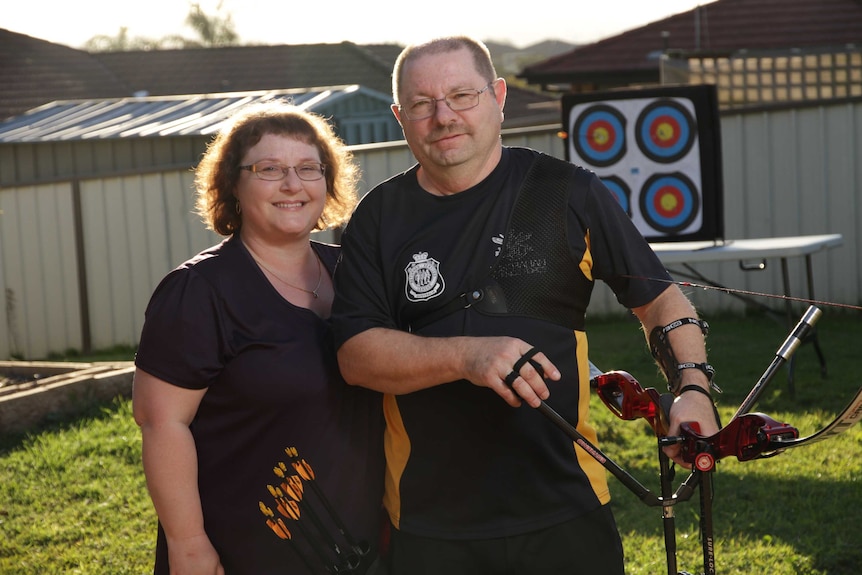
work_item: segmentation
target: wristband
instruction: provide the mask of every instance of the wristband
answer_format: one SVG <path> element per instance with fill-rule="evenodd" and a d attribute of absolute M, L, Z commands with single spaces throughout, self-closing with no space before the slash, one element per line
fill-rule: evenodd
<path fill-rule="evenodd" d="M 715 374 L 716 372 L 713 366 L 707 363 L 698 363 L 689 362 L 677 364 L 676 368 L 678 372 L 684 369 L 697 369 L 706 375 L 709 385 L 709 387 L 718 393 L 722 393 L 721 389 L 714 381 Z M 678 396 L 680 392 L 672 389 L 670 390 Z"/>
<path fill-rule="evenodd" d="M 701 386 L 695 384 L 691 384 L 682 387 L 679 391 L 679 395 L 687 391 L 696 391 L 700 393 L 705 395 L 711 399 L 713 398 L 710 392 Z"/>
<path fill-rule="evenodd" d="M 682 387 L 679 391 L 678 396 L 687 391 L 696 391 L 710 398 L 710 402 L 713 409 L 713 413 L 719 428 L 723 427 L 722 426 L 720 416 L 716 406 L 709 391 L 698 385 L 693 384 L 689 384 Z"/>

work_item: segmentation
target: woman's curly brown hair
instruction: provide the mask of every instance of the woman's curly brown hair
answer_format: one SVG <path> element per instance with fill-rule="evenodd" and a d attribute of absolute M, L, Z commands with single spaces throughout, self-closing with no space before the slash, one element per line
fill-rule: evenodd
<path fill-rule="evenodd" d="M 321 162 L 326 166 L 325 173 L 327 196 L 324 208 L 314 230 L 322 230 L 343 225 L 349 218 L 356 204 L 359 169 L 351 153 L 326 119 L 319 115 L 301 109 L 283 100 L 276 100 L 260 104 L 254 104 L 240 110 L 210 143 L 195 171 L 196 211 L 210 229 L 223 236 L 232 235 L 241 229 L 242 219 L 237 210 L 237 200 L 234 193 L 240 174 L 240 164 L 246 152 L 268 134 L 290 137 L 316 147 L 320 154 Z"/>

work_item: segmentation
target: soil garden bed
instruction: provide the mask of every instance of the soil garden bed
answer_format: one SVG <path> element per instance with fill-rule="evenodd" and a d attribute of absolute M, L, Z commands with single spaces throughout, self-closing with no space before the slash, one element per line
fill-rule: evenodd
<path fill-rule="evenodd" d="M 89 363 L 0 361 L 0 434 L 25 431 L 53 418 L 71 414 L 96 401 L 109 400 L 119 395 L 130 396 L 134 366 L 132 362 L 111 362 Z"/>

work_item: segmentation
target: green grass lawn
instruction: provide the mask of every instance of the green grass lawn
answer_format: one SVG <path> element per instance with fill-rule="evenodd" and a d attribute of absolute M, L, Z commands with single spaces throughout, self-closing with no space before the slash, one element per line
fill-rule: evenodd
<path fill-rule="evenodd" d="M 22 435 L 0 437 L 0 572 L 4 575 L 65 574 L 116 575 L 150 573 L 155 535 L 155 516 L 148 497 L 140 465 L 140 434 L 131 417 L 130 401 L 121 399 L 93 406 L 77 416 Z M 862 562 L 862 527 L 857 519 L 862 505 L 862 426 L 857 426 L 839 437 L 763 460 L 740 462 L 730 458 L 720 461 L 715 477 L 714 520 L 717 573 L 769 573 L 773 575 L 856 575 Z M 796 427 L 805 436 L 828 423 L 862 384 L 859 374 L 862 322 L 857 315 L 827 313 L 818 324 L 818 338 L 828 363 L 828 377 L 822 378 L 813 345 L 803 345 L 795 355 L 795 393 L 790 392 L 785 368 L 776 376 L 755 409 Z M 717 381 L 725 391 L 718 403 L 725 422 L 761 375 L 788 333 L 787 325 L 761 315 L 710 318 L 710 360 L 718 372 Z M 661 511 L 643 504 L 611 477 L 613 504 L 627 553 L 627 574 L 666 574 Z M 593 320 L 588 327 L 592 360 L 604 370 L 623 369 L 635 376 L 644 387 L 663 388 L 636 324 L 628 319 Z M 655 439 L 644 421 L 619 421 L 594 397 L 594 419 L 599 429 L 602 449 L 651 490 L 659 490 Z M 679 567 L 696 574 L 701 571 L 701 550 L 698 535 L 699 504 L 696 497 L 675 506 Z"/>
<path fill-rule="evenodd" d="M 773 458 L 742 462 L 730 457 L 719 462 L 714 478 L 713 516 L 717 573 L 769 573 L 774 575 L 857 574 L 862 564 L 862 530 L 857 517 L 862 504 L 862 426 L 857 425 L 846 433 L 829 440 L 793 449 Z M 859 374 L 862 322 L 857 315 L 841 315 L 826 311 L 817 324 L 817 338 L 827 361 L 828 376 L 822 379 L 814 344 L 801 345 L 794 357 L 793 394 L 790 389 L 786 367 L 777 373 L 754 409 L 796 427 L 803 437 L 827 425 L 848 402 L 862 384 Z M 708 339 L 710 361 L 718 371 L 716 380 L 724 391 L 717 403 L 723 421 L 728 421 L 774 357 L 789 331 L 787 326 L 768 317 L 760 316 L 707 318 L 712 329 Z M 611 477 L 614 507 L 627 555 L 627 574 L 666 574 L 661 510 L 645 505 Z M 642 421 L 620 421 L 593 397 L 593 411 L 604 451 L 651 489 L 658 491 L 658 467 L 652 430 Z M 643 335 L 632 320 L 603 321 L 589 327 L 592 360 L 603 370 L 622 369 L 634 375 L 644 387 L 666 388 L 645 350 Z M 695 573 L 702 572 L 702 552 L 698 532 L 700 506 L 696 496 L 675 506 L 679 568 Z"/>

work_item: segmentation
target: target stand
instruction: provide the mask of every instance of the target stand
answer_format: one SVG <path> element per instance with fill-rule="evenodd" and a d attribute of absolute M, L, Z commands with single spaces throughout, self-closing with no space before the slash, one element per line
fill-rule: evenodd
<path fill-rule="evenodd" d="M 650 242 L 723 240 L 722 178 L 720 148 L 720 124 L 715 87 L 710 85 L 689 86 L 685 85 L 564 95 L 562 100 L 563 120 L 566 136 L 566 160 L 595 172 L 616 198 L 644 237 Z"/>

